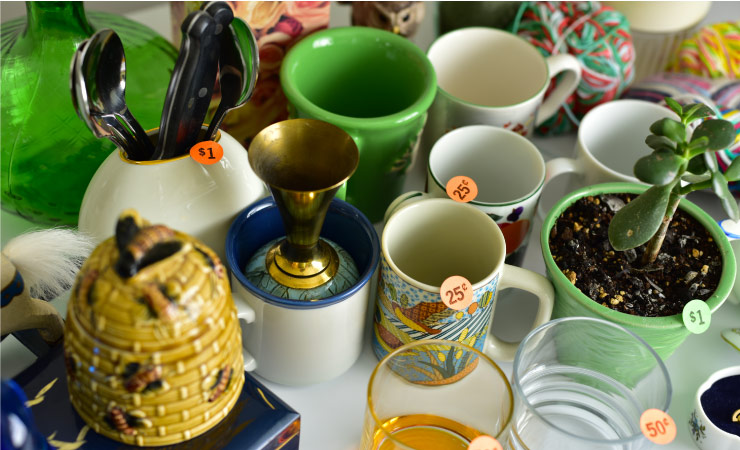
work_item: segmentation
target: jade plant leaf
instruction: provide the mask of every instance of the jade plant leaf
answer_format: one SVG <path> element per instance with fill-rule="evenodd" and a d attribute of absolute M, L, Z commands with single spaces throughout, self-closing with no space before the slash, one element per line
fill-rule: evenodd
<path fill-rule="evenodd" d="M 710 119 L 701 123 L 694 132 L 692 138 L 692 142 L 704 136 L 708 137 L 708 150 L 722 150 L 729 146 L 733 141 L 735 137 L 735 132 L 731 123 L 725 120 L 715 119 Z"/>
<path fill-rule="evenodd" d="M 674 151 L 675 145 L 671 140 L 664 136 L 657 136 L 651 134 L 645 139 L 645 143 L 651 148 L 658 151 L 663 150 L 667 150 Z"/>
<path fill-rule="evenodd" d="M 665 214 L 670 195 L 675 182 L 660 186 L 653 186 L 619 210 L 612 219 L 608 231 L 609 240 L 614 250 L 623 251 L 637 247 L 648 241 L 659 228 Z"/>
<path fill-rule="evenodd" d="M 712 180 L 713 192 L 720 198 L 723 208 L 728 215 L 729 218 L 735 221 L 740 220 L 740 211 L 737 202 L 731 193 L 728 188 L 726 179 L 721 172 L 718 171 L 713 173 Z"/>
<path fill-rule="evenodd" d="M 690 123 L 697 119 L 712 116 L 714 115 L 714 111 L 706 105 L 699 103 L 688 105 L 683 109 L 686 111 L 685 118 L 686 116 L 686 123 Z"/>
<path fill-rule="evenodd" d="M 669 150 L 659 150 L 649 155 L 643 157 L 638 160 L 634 167 L 634 174 L 639 180 L 649 184 L 661 186 L 669 183 L 675 179 L 682 164 L 685 163 L 685 159 Z"/>
<path fill-rule="evenodd" d="M 727 169 L 724 176 L 727 181 L 736 181 L 740 180 L 740 157 L 736 157 L 731 163 Z"/>
<path fill-rule="evenodd" d="M 667 97 L 666 96 L 665 101 L 669 108 L 674 111 L 677 115 L 681 116 L 683 113 L 683 109 L 681 105 L 675 100 L 673 98 Z"/>
<path fill-rule="evenodd" d="M 685 127 L 681 122 L 668 118 L 663 118 L 653 123 L 650 127 L 651 133 L 658 136 L 664 136 L 675 142 L 681 142 L 685 141 Z"/>
<path fill-rule="evenodd" d="M 707 147 L 709 143 L 709 139 L 705 136 L 701 136 L 691 141 L 688 146 L 689 151 L 697 150 L 706 151 L 706 147 Z"/>
<path fill-rule="evenodd" d="M 699 157 L 695 157 L 690 160 L 687 167 L 687 171 L 693 174 L 698 175 L 704 174 L 708 169 L 703 157 Z"/>

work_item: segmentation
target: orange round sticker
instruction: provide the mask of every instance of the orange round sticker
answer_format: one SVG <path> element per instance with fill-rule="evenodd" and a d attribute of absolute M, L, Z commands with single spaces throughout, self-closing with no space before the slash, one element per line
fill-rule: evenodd
<path fill-rule="evenodd" d="M 643 434 L 651 441 L 656 444 L 663 445 L 671 443 L 676 438 L 677 430 L 674 420 L 666 412 L 653 408 L 643 412 L 640 418 L 640 428 Z"/>
<path fill-rule="evenodd" d="M 223 149 L 221 145 L 214 141 L 204 141 L 196 144 L 190 150 L 190 155 L 195 161 L 205 165 L 210 165 L 219 162 L 223 156 Z"/>
<path fill-rule="evenodd" d="M 502 445 L 494 438 L 490 436 L 486 435 L 481 435 L 472 440 L 469 445 L 467 450 L 503 450 Z"/>
<path fill-rule="evenodd" d="M 451 276 L 444 281 L 440 288 L 440 293 L 443 303 L 450 308 L 456 310 L 462 310 L 466 308 L 472 303 L 473 297 L 473 289 L 471 283 L 465 278 L 461 276 Z"/>
<path fill-rule="evenodd" d="M 447 195 L 455 201 L 466 203 L 472 201 L 477 196 L 478 192 L 477 186 L 473 180 L 466 176 L 455 176 L 448 181 L 446 188 Z"/>

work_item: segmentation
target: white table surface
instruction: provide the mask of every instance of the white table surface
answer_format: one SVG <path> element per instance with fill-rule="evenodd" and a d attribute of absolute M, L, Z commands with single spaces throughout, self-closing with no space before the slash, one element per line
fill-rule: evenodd
<path fill-rule="evenodd" d="M 283 386 L 261 379 L 267 387 L 302 415 L 300 447 L 305 450 L 346 450 L 358 448 L 363 424 L 368 379 L 377 362 L 369 344 L 370 333 L 367 329 L 365 349 L 354 366 L 338 378 L 321 384 L 302 387 Z M 691 335 L 666 362 L 673 386 L 673 397 L 669 412 L 678 424 L 678 437 L 666 449 L 695 449 L 687 425 L 697 387 L 713 372 L 734 365 L 740 365 L 740 354 L 721 339 L 720 332 L 725 328 L 740 327 L 740 307 L 727 302 L 713 315 L 710 329 L 702 335 Z M 535 300 L 527 294 L 514 293 L 500 298 L 493 325 L 493 332 L 503 340 L 518 341 L 524 336 L 534 318 Z M 169 39 L 169 6 L 165 1 L 134 4 L 126 15 L 153 28 Z M 34 356 L 10 335 L 0 346 L 0 373 L 5 378 L 14 376 L 34 361 Z M 534 138 L 533 141 L 547 159 L 559 156 L 572 156 L 575 142 L 574 134 L 552 138 Z M 540 219 L 533 221 L 532 235 L 522 266 L 539 273 L 546 274 L 539 243 Z M 0 228 L 3 245 L 12 237 L 37 226 L 2 210 L 0 214 Z M 714 2 L 704 24 L 740 18 L 740 2 Z M 426 51 L 434 36 L 434 6 L 429 4 L 426 18 L 414 41 Z M 548 207 L 564 194 L 572 179 L 566 174 L 554 180 L 543 195 L 542 202 Z M 707 193 L 697 192 L 688 197 L 717 219 L 723 219 L 723 214 L 718 200 Z M 425 163 L 422 157 L 414 166 L 410 172 L 405 186 L 406 190 L 424 189 Z M 331 27 L 349 24 L 349 7 L 332 2 Z M 51 302 L 64 316 L 68 294 Z M 510 376 L 512 368 L 511 362 L 499 362 L 502 369 Z M 92 10 L 106 7 L 96 2 L 89 5 Z M 376 231 L 382 233 L 382 224 L 376 224 Z M 11 18 L 4 14 L 3 21 Z"/>

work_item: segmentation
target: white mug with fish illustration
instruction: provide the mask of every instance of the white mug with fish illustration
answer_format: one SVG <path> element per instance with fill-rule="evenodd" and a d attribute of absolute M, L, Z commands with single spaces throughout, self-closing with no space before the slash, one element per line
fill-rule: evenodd
<path fill-rule="evenodd" d="M 532 329 L 550 320 L 554 297 L 553 287 L 545 277 L 534 272 L 504 263 L 506 249 L 503 235 L 496 224 L 484 213 L 473 206 L 446 199 L 416 197 L 396 209 L 386 223 L 381 240 L 381 262 L 373 324 L 372 344 L 376 355 L 381 358 L 401 345 L 417 340 L 430 338 L 459 341 L 471 346 L 498 360 L 513 360 L 518 344 L 503 342 L 489 332 L 494 312 L 497 289 L 517 288 L 533 293 L 538 299 L 539 305 Z M 455 274 L 468 280 L 470 286 L 461 288 L 473 292 L 463 308 L 454 309 L 443 302 L 441 294 L 443 281 Z M 456 301 L 451 296 L 447 303 Z"/>

